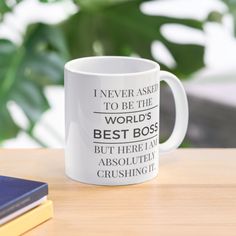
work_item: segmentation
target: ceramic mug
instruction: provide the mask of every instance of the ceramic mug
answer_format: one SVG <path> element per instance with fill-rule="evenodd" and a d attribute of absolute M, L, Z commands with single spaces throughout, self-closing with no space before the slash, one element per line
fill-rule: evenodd
<path fill-rule="evenodd" d="M 66 132 L 65 165 L 66 174 L 71 178 L 86 183 L 100 185 L 121 185 L 141 183 L 157 176 L 159 167 L 159 154 L 175 149 L 181 144 L 186 132 L 188 121 L 188 105 L 186 95 L 183 86 L 176 76 L 168 72 L 160 71 L 160 67 L 156 62 L 146 59 L 130 57 L 110 56 L 80 58 L 67 62 L 65 66 L 65 116 Z M 176 112 L 175 126 L 171 135 L 164 143 L 159 144 L 160 81 L 165 81 L 170 87 L 174 96 Z"/>

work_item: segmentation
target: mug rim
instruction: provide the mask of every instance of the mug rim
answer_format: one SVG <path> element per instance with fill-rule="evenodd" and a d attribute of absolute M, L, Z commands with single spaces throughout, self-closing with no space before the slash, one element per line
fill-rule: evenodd
<path fill-rule="evenodd" d="M 84 75 L 97 76 L 102 76 L 106 77 L 107 76 L 111 77 L 128 76 L 134 76 L 152 73 L 156 71 L 160 71 L 160 65 L 156 62 L 152 60 L 144 58 L 137 57 L 121 56 L 89 56 L 87 57 L 83 57 L 74 59 L 69 61 L 64 65 L 64 69 L 69 72 L 72 73 Z M 136 72 L 118 73 L 109 73 L 93 72 L 85 71 L 77 69 L 73 69 L 72 66 L 72 64 L 76 62 L 80 62 L 86 60 L 99 60 L 102 59 L 124 59 L 129 60 L 146 63 L 147 65 L 147 63 L 152 66 L 152 68 Z"/>

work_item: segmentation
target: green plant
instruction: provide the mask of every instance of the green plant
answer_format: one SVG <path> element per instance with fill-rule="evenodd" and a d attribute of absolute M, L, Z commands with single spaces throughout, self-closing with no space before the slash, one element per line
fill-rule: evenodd
<path fill-rule="evenodd" d="M 231 13 L 229 14 L 233 17 L 234 23 L 234 34 L 236 37 L 236 0 L 223 0 L 223 1 L 228 7 L 228 13 Z"/>
<path fill-rule="evenodd" d="M 80 10 L 63 22 L 57 25 L 51 25 L 37 24 L 29 26 L 21 44 L 17 45 L 8 40 L 0 39 L 0 142 L 15 137 L 20 131 L 24 131 L 42 145 L 47 145 L 35 137 L 33 133 L 34 128 L 43 113 L 50 108 L 44 93 L 44 87 L 52 85 L 63 85 L 63 66 L 66 60 L 78 57 L 94 55 L 130 55 L 135 54 L 147 58 L 154 59 L 151 52 L 151 45 L 154 40 L 159 40 L 168 48 L 176 62 L 176 67 L 171 69 L 162 64 L 162 68 L 173 72 L 182 78 L 188 78 L 189 75 L 203 67 L 203 58 L 204 50 L 203 46 L 191 44 L 178 44 L 170 41 L 163 36 L 160 32 L 161 27 L 166 24 L 177 23 L 196 29 L 202 30 L 203 22 L 191 19 L 181 19 L 164 16 L 152 16 L 143 14 L 140 9 L 140 5 L 145 0 L 75 0 L 74 3 L 80 7 Z M 17 103 L 27 117 L 29 124 L 27 128 L 20 127 L 14 120 L 8 109 L 8 104 L 11 100 Z M 0 19 L 3 19 L 5 13 L 10 11 L 21 1 L 15 1 L 15 5 L 10 6 L 4 1 L 0 1 Z M 53 1 L 40 0 L 46 4 Z"/>

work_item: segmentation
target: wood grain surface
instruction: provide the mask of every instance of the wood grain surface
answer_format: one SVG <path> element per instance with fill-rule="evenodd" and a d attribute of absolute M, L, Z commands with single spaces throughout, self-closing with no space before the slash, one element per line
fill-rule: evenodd
<path fill-rule="evenodd" d="M 129 236 L 155 236 L 170 235 L 188 236 L 217 235 L 227 236 L 236 235 L 236 149 L 180 149 L 172 153 L 161 156 L 159 176 L 153 180 L 142 184 L 136 185 L 113 187 L 106 187 L 87 185 L 68 179 L 64 173 L 64 159 L 62 150 L 33 149 L 21 150 L 2 150 L 0 152 L 0 175 L 7 175 L 48 182 L 50 194 L 48 198 L 54 201 L 55 214 L 54 218 L 30 231 L 25 235 L 32 236 L 58 236 L 83 235 L 90 236 L 94 235 Z"/>

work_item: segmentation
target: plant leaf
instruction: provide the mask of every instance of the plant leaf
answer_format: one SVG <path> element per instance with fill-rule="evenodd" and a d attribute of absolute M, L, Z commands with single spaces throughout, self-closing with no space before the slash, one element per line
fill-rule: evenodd
<path fill-rule="evenodd" d="M 79 5 L 81 9 L 84 9 L 89 11 L 94 10 L 98 10 L 105 7 L 112 5 L 114 5 L 119 4 L 125 2 L 132 1 L 134 0 L 95 0 L 97 1 L 91 0 L 75 0 L 75 2 Z"/>
<path fill-rule="evenodd" d="M 136 54 L 140 56 L 154 60 L 151 50 L 151 43 L 155 40 L 161 41 L 169 50 L 176 61 L 177 66 L 173 69 L 167 68 L 163 64 L 161 69 L 167 69 L 184 78 L 199 69 L 204 65 L 203 61 L 204 47 L 200 45 L 184 44 L 179 44 L 171 42 L 161 34 L 161 28 L 163 25 L 172 23 L 179 24 L 201 30 L 202 28 L 202 22 L 190 19 L 184 19 L 162 16 L 152 16 L 143 14 L 140 9 L 140 3 L 144 1 L 137 0 L 129 1 L 106 1 L 99 1 L 104 3 L 108 3 L 106 7 L 91 11 L 84 8 L 61 25 L 68 43 L 70 42 L 69 47 L 72 58 L 80 57 L 84 56 L 97 55 L 95 44 L 100 44 L 102 54 L 107 55 L 129 55 Z M 83 2 L 83 0 L 79 0 L 79 4 Z M 108 4 L 112 2 L 117 4 Z"/>
<path fill-rule="evenodd" d="M 11 116 L 6 106 L 0 104 L 0 142 L 5 141 L 3 140 L 9 139 L 16 136 L 18 133 L 20 129 L 14 122 L 14 121 Z"/>
<path fill-rule="evenodd" d="M 223 0 L 224 3 L 228 6 L 228 10 L 231 15 L 233 16 L 234 24 L 234 34 L 236 37 L 236 0 Z"/>
<path fill-rule="evenodd" d="M 13 9 L 21 0 L 8 1 L 4 0 L 0 0 L 0 23 L 1 21 L 2 20 L 5 13 L 10 12 L 13 10 Z"/>
<path fill-rule="evenodd" d="M 63 68 L 64 64 L 68 59 L 68 54 L 65 43 L 61 34 L 60 30 L 56 27 L 47 26 L 42 24 L 36 24 L 29 27 L 22 45 L 16 46 L 11 42 L 7 40 L 0 40 L 0 99 L 1 103 L 0 116 L 0 140 L 16 136 L 19 131 L 19 127 L 14 122 L 8 110 L 7 104 L 11 101 L 15 101 L 22 110 L 28 119 L 30 124 L 29 130 L 31 130 L 44 112 L 50 107 L 44 93 L 44 88 L 49 85 L 63 84 Z"/>

